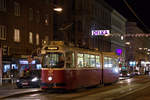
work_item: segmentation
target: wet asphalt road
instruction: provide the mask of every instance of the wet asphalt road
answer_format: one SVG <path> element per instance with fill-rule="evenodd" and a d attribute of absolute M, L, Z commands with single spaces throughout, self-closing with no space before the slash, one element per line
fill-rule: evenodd
<path fill-rule="evenodd" d="M 46 92 L 36 93 L 25 95 L 17 95 L 19 96 L 3 99 L 4 100 L 150 100 L 150 76 L 137 76 L 139 77 L 129 78 L 124 79 L 126 80 L 121 80 L 116 83 L 112 84 L 114 85 L 104 86 L 100 86 L 93 88 L 80 89 L 76 91 L 70 92 L 56 91 L 52 91 Z"/>

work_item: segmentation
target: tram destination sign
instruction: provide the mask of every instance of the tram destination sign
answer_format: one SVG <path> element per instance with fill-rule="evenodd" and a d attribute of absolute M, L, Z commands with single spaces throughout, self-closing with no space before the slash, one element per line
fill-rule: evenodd
<path fill-rule="evenodd" d="M 109 35 L 110 34 L 110 30 L 92 30 L 91 34 L 93 35 L 91 36 L 96 36 L 105 35 Z"/>
<path fill-rule="evenodd" d="M 49 50 L 58 50 L 60 48 L 56 47 L 47 47 L 44 49 Z"/>

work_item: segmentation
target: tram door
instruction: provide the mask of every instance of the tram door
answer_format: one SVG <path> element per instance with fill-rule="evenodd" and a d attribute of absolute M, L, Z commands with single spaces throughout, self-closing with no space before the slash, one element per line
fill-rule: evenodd
<path fill-rule="evenodd" d="M 68 52 L 66 52 L 65 56 L 66 54 L 66 68 L 71 68 L 75 67 L 75 63 L 74 52 L 70 51 Z"/>

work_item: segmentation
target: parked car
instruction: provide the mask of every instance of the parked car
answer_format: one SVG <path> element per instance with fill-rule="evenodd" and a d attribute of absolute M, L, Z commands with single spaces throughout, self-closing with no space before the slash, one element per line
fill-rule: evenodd
<path fill-rule="evenodd" d="M 16 85 L 18 88 L 29 87 L 40 87 L 41 80 L 39 72 L 38 75 L 35 71 L 34 73 L 32 72 L 31 71 L 29 75 L 26 75 L 17 79 L 16 81 Z M 31 73 L 32 73 L 32 74 L 31 75 Z"/>

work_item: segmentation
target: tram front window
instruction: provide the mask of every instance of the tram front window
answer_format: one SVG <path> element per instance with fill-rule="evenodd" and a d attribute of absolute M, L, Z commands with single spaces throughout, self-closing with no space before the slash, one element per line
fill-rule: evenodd
<path fill-rule="evenodd" d="M 44 54 L 43 63 L 43 67 L 46 68 L 63 68 L 64 66 L 64 54 L 63 53 L 59 53 L 55 52 L 56 53 L 49 53 L 45 55 Z"/>

